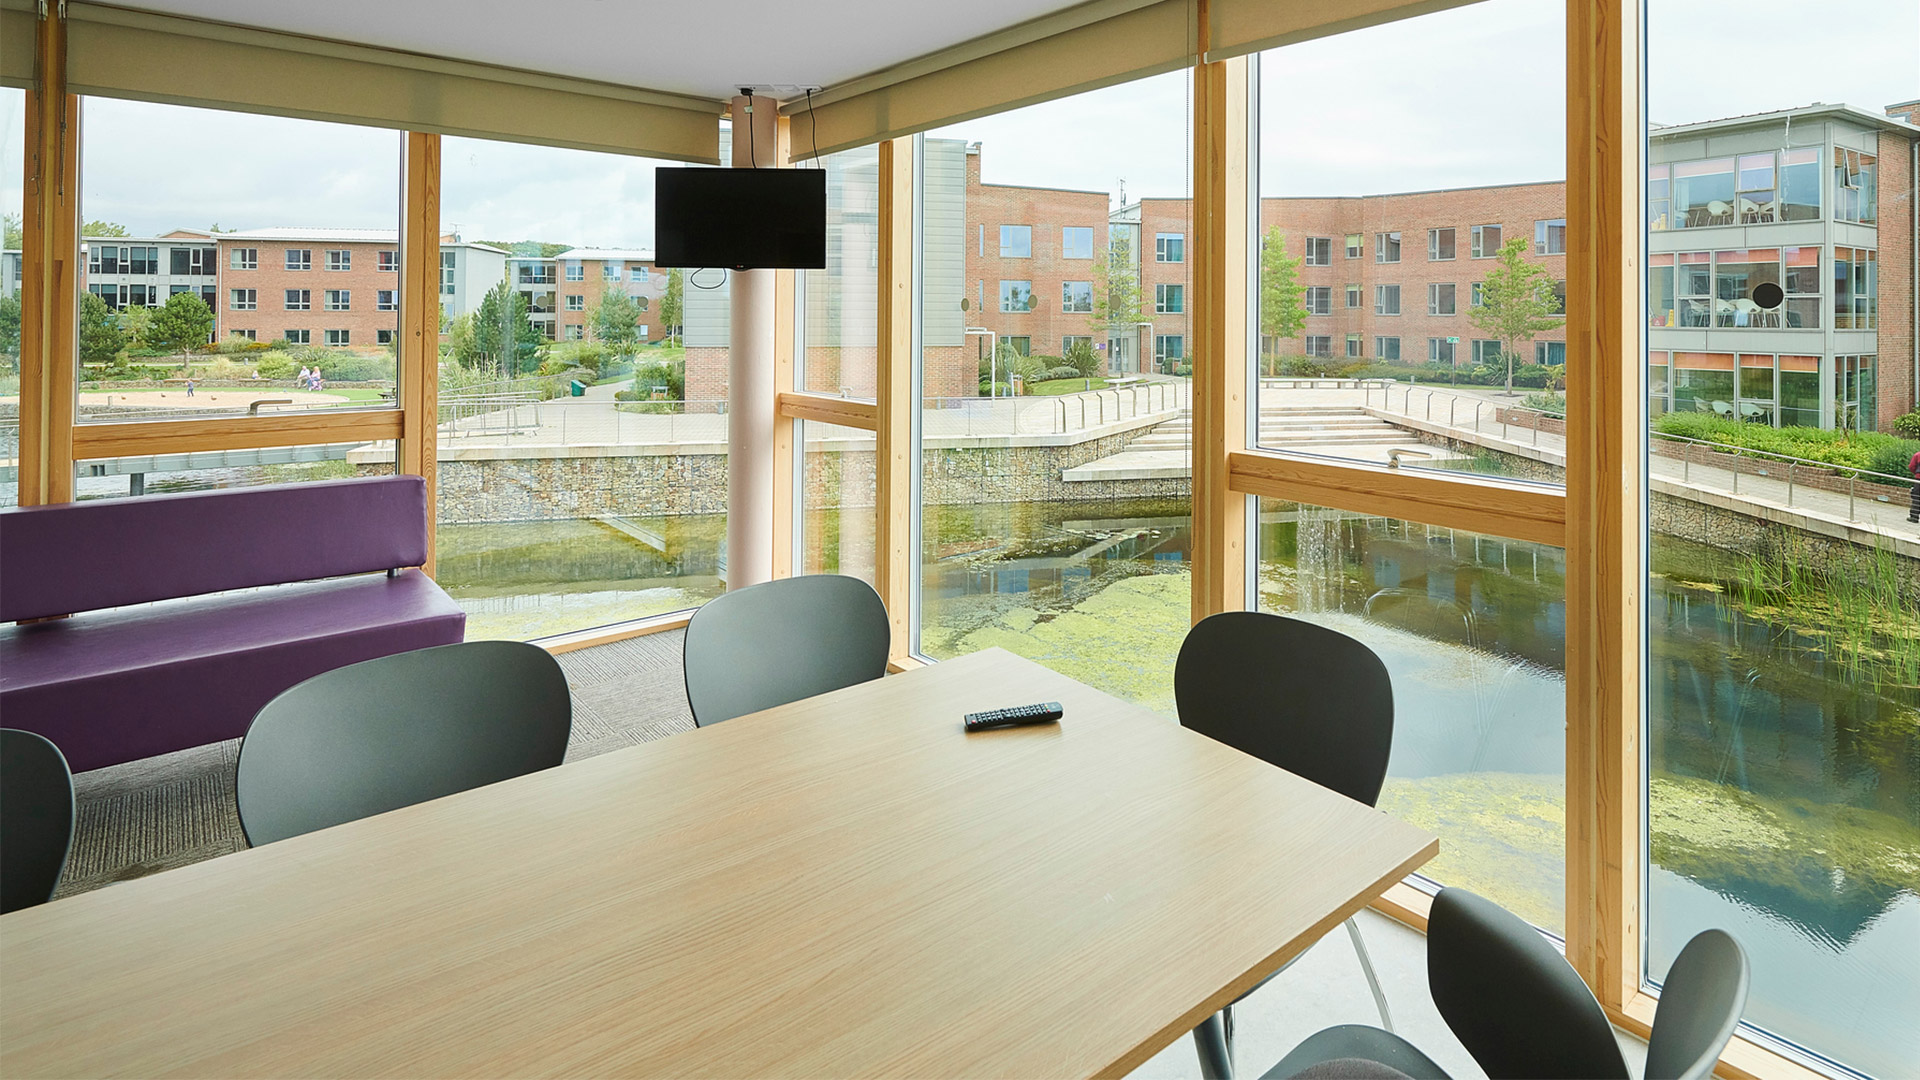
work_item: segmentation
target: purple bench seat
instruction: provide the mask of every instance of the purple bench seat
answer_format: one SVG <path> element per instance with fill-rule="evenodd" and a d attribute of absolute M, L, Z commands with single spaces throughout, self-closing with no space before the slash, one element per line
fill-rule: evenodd
<path fill-rule="evenodd" d="M 427 523 L 424 484 L 416 477 L 387 477 L 0 510 L 0 619 L 9 622 L 72 613 L 72 617 L 0 627 L 0 724 L 41 733 L 59 746 L 76 772 L 239 736 L 270 698 L 313 675 L 361 660 L 462 640 L 465 612 L 416 567 L 424 559 Z"/>

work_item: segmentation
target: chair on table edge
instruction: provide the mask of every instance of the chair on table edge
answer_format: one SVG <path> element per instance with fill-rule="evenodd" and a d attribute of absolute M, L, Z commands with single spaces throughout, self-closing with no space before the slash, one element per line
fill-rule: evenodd
<path fill-rule="evenodd" d="M 1231 612 L 1212 615 L 1191 628 L 1178 653 L 1174 682 L 1180 724 L 1371 807 L 1375 805 L 1386 775 L 1392 743 L 1394 706 L 1392 684 L 1384 664 L 1370 648 L 1349 636 L 1312 623 L 1267 613 Z M 1210 1080 L 1232 1076 L 1232 1004 L 1192 1031 L 1203 1075 Z M 1391 1015 L 1356 922 L 1348 918 L 1346 926 L 1384 1025 L 1391 1030 Z"/>
<path fill-rule="evenodd" d="M 1435 897 L 1429 918 L 1427 968 L 1433 1001 L 1450 1029 L 1489 1078 L 1560 1077 L 1630 1080 L 1631 1075 L 1607 1016 L 1566 959 L 1534 927 L 1490 901 L 1460 888 L 1445 888 Z M 1647 1048 L 1645 1080 L 1706 1080 L 1739 1023 L 1749 984 L 1748 961 L 1739 943 L 1724 931 L 1713 929 L 1698 933 L 1675 959 L 1660 996 Z M 1446 1080 L 1447 1074 L 1423 1052 L 1396 1034 L 1363 1025 L 1340 1025 L 1311 1035 L 1264 1075 L 1263 1080 L 1303 1077 L 1412 1077 L 1421 1080 Z"/>
<path fill-rule="evenodd" d="M 48 902 L 61 880 L 71 847 L 76 815 L 73 782 L 66 759 L 56 745 L 39 734 L 18 729 L 0 729 L 0 914 Z"/>
<path fill-rule="evenodd" d="M 878 678 L 885 675 L 890 643 L 890 625 L 885 606 L 873 588 L 861 579 L 839 575 L 806 575 L 775 580 L 724 593 L 695 611 L 684 634 L 684 671 L 686 691 L 696 725 L 701 727 Z"/>
<path fill-rule="evenodd" d="M 279 694 L 258 713 L 242 741 L 236 768 L 236 796 L 241 823 L 249 844 L 261 845 L 562 764 L 571 731 L 571 695 L 559 664 L 544 649 L 515 641 L 479 641 L 431 647 L 359 662 L 315 676 Z"/>

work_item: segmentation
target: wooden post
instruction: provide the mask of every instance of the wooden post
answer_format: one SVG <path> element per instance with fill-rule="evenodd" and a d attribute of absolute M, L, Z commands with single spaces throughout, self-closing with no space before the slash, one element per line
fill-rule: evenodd
<path fill-rule="evenodd" d="M 1247 60 L 1243 57 L 1220 62 L 1197 64 L 1194 69 L 1193 292 L 1192 470 L 1193 552 L 1192 620 L 1245 607 L 1247 582 L 1247 498 L 1229 489 L 1228 455 L 1246 450 L 1248 297 L 1252 283 L 1248 269 L 1249 224 L 1248 155 L 1249 124 Z M 1199 12 L 1200 55 L 1207 49 L 1208 15 L 1204 1 Z"/>
<path fill-rule="evenodd" d="M 890 657 L 897 662 L 909 658 L 911 646 L 911 590 L 919 559 L 912 533 L 912 410 L 918 405 L 912 400 L 914 268 L 912 264 L 914 208 L 913 139 L 903 137 L 878 144 L 878 279 L 881 292 L 877 311 L 876 538 L 875 586 L 886 606 L 892 626 Z"/>
<path fill-rule="evenodd" d="M 1640 990 L 1640 960 L 1642 667 L 1646 570 L 1642 560 L 1644 482 L 1641 461 L 1645 363 L 1640 350 L 1643 142 L 1640 96 L 1640 5 L 1622 0 L 1568 0 L 1567 9 L 1568 408 L 1567 413 L 1567 736 L 1567 955 L 1603 1005 L 1617 1011 Z"/>
<path fill-rule="evenodd" d="M 437 521 L 437 430 L 439 363 L 438 332 L 440 316 L 440 210 L 441 136 L 432 133 L 408 132 L 405 136 L 401 254 L 403 279 L 398 397 L 404 420 L 398 454 L 398 471 L 424 478 L 430 523 L 424 571 L 430 576 L 435 572 Z"/>
<path fill-rule="evenodd" d="M 25 128 L 20 407 L 19 412 L 18 503 L 28 505 L 68 502 L 73 499 L 74 471 L 72 439 L 77 399 L 77 296 L 79 272 L 77 157 L 79 101 L 66 90 L 66 24 L 62 5 L 45 5 L 36 24 L 34 87 L 28 93 Z"/>

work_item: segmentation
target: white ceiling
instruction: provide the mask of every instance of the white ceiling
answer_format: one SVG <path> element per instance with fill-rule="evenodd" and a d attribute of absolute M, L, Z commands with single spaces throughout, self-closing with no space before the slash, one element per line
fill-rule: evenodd
<path fill-rule="evenodd" d="M 787 97 L 799 86 L 828 87 L 1076 4 L 1080 0 L 967 0 L 962 4 L 921 0 L 372 0 L 111 0 L 120 6 L 718 99 L 730 97 L 742 86 L 782 87 L 774 96 Z"/>

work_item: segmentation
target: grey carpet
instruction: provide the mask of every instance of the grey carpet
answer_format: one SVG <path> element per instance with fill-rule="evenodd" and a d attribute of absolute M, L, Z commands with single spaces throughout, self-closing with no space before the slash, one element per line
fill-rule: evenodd
<path fill-rule="evenodd" d="M 75 779 L 78 814 L 73 849 L 57 896 L 70 895 L 234 852 L 246 847 L 235 807 L 233 773 L 240 741 L 233 740 L 78 774 Z M 557 655 L 573 694 L 573 728 L 566 759 L 572 761 L 694 728 L 681 677 L 683 631 L 675 630 Z"/>

